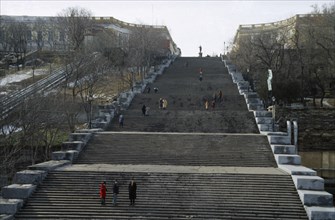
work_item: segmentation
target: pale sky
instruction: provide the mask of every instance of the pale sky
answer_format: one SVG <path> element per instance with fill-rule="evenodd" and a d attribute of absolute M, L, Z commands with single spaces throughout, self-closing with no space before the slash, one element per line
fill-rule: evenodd
<path fill-rule="evenodd" d="M 131 1 L 125 0 L 121 1 L 105 0 L 66 0 L 0 0 L 0 15 L 17 15 L 40 16 L 55 16 L 63 10 L 69 7 L 80 7 L 91 11 L 93 16 L 100 17 L 113 17 L 120 20 L 131 23 L 155 25 L 163 25 L 167 26 L 174 41 L 181 50 L 183 56 L 197 56 L 199 51 L 199 46 L 202 46 L 203 55 L 210 55 L 219 54 L 224 52 L 224 45 L 227 46 L 233 39 L 237 29 L 240 24 L 253 24 L 266 23 L 284 20 L 298 14 L 306 14 L 313 10 L 312 5 L 335 4 L 335 0 L 320 1 L 316 0 L 281 0 L 277 1 L 269 0 L 261 0 L 257 1 L 245 0 L 221 0 L 209 1 L 191 0 L 185 1 L 177 0 L 171 1 L 167 0 L 149 1 L 145 1 L 135 0 Z"/>

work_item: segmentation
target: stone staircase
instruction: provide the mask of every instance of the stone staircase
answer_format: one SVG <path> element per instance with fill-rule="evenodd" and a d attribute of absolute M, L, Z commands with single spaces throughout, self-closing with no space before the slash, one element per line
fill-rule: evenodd
<path fill-rule="evenodd" d="M 307 219 L 305 213 L 290 177 L 286 175 L 276 175 L 234 174 L 230 173 L 214 174 L 162 173 L 126 173 L 104 172 L 89 172 L 55 171 L 50 173 L 39 189 L 30 199 L 24 209 L 15 216 L 16 219 L 57 219 L 61 218 L 82 219 L 258 219 Z M 116 179 L 120 182 L 119 206 L 112 206 L 111 196 L 107 191 L 107 202 L 106 207 L 99 204 L 98 191 L 98 183 L 103 180 L 109 181 Z M 136 205 L 130 207 L 127 192 L 127 183 L 133 176 L 138 186 Z M 107 185 L 108 191 L 111 191 L 111 186 Z"/>
<path fill-rule="evenodd" d="M 146 164 L 169 165 L 174 165 L 215 166 L 270 167 L 275 167 L 276 163 L 268 144 L 265 136 L 252 134 L 246 135 L 195 133 L 173 133 L 127 132 L 123 133 L 113 132 L 104 132 L 95 134 L 94 140 L 84 151 L 79 157 L 77 161 L 78 164 Z"/>
<path fill-rule="evenodd" d="M 117 118 L 115 118 L 108 129 L 114 131 L 140 131 L 163 132 L 182 132 L 249 133 L 258 133 L 252 112 L 248 112 L 244 99 L 239 93 L 219 58 L 202 59 L 196 58 L 182 58 L 179 60 L 175 61 L 173 65 L 167 69 L 163 75 L 159 76 L 154 83 L 150 84 L 151 90 L 156 86 L 159 90 L 157 94 L 153 92 L 138 94 L 124 113 L 125 119 L 125 125 L 122 129 L 118 127 Z M 213 95 L 220 90 L 223 92 L 223 101 L 217 101 L 214 109 L 210 107 L 208 111 L 205 110 L 204 101 L 206 99 L 212 100 Z M 159 109 L 159 98 L 165 98 L 168 102 L 168 106 L 166 110 Z M 143 104 L 150 107 L 149 116 L 143 117 L 141 110 Z M 203 70 L 203 81 L 198 81 L 199 69 L 201 66 Z M 189 63 L 188 67 L 183 66 L 186 61 Z"/>
<path fill-rule="evenodd" d="M 53 165 L 46 163 L 28 167 L 43 181 L 31 182 L 24 191 L 28 196 L 19 201 L 17 207 L 24 206 L 14 216 L 18 219 L 274 219 L 308 219 L 296 183 L 302 185 L 302 178 L 294 182 L 291 175 L 276 167 L 293 166 L 288 163 L 279 164 L 272 151 L 290 153 L 290 147 L 280 142 L 269 144 L 269 131 L 261 133 L 254 117 L 254 111 L 250 111 L 243 96 L 234 83 L 236 79 L 231 77 L 219 58 L 179 58 L 150 85 L 152 89 L 156 85 L 159 89 L 158 94 L 150 93 L 137 94 L 130 105 L 123 105 L 122 112 L 125 116 L 125 126 L 120 128 L 115 117 L 106 132 L 96 131 L 92 133 L 86 131 L 71 135 L 69 141 L 62 146 L 66 152 L 56 152 L 53 156 Z M 110 183 L 116 178 L 121 184 L 120 205 L 112 208 L 110 193 L 106 207 L 99 204 L 98 184 L 105 179 L 111 192 Z M 126 185 L 133 176 L 137 180 L 138 186 L 138 197 L 136 206 L 129 208 Z M 223 92 L 223 101 L 217 104 L 214 109 L 205 110 L 201 103 L 204 98 L 211 98 L 221 88 Z M 168 110 L 158 109 L 158 99 L 161 97 L 168 99 Z M 151 108 L 150 116 L 142 116 L 140 108 L 145 104 Z M 303 169 L 287 168 L 297 174 L 313 172 L 307 168 Z M 203 81 L 198 81 L 199 67 L 203 69 Z M 5 189 L 8 193 L 6 199 L 10 198 L 10 189 Z M 71 161 L 76 162 L 71 165 L 66 165 Z M 26 187 L 22 184 L 14 187 Z M 36 172 L 43 169 L 43 174 Z M 321 187 L 316 182 L 315 187 Z M 185 62 L 190 63 L 186 68 Z M 270 122 L 265 119 L 264 123 Z"/>

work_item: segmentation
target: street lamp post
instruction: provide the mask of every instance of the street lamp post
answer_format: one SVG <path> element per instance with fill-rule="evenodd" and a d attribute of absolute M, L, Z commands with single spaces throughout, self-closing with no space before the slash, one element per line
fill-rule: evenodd
<path fill-rule="evenodd" d="M 248 87 L 248 93 L 250 90 L 250 84 L 249 75 L 249 71 L 250 71 L 248 67 L 247 70 L 247 81 L 249 82 Z"/>
<path fill-rule="evenodd" d="M 274 96 L 272 96 L 272 110 L 273 124 L 273 131 L 275 131 L 275 118 L 276 108 L 275 110 L 276 106 L 275 100 L 276 102 L 276 100 Z"/>
<path fill-rule="evenodd" d="M 301 69 L 301 101 L 304 106 L 304 67 L 302 64 Z"/>
<path fill-rule="evenodd" d="M 225 41 L 224 43 L 224 56 L 225 54 Z"/>

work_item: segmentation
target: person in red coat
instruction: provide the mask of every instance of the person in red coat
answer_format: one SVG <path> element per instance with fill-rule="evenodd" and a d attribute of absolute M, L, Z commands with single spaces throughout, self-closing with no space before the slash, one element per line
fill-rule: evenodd
<path fill-rule="evenodd" d="M 100 188 L 99 192 L 101 200 L 101 205 L 105 205 L 106 194 L 107 190 L 106 186 L 106 182 L 105 181 L 100 184 Z"/>

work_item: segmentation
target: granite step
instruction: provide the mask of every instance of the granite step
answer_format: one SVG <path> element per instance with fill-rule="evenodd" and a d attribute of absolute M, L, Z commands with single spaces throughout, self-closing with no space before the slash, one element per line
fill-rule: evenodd
<path fill-rule="evenodd" d="M 125 219 L 129 218 L 160 219 L 188 219 L 191 215 L 193 219 L 220 219 L 224 218 L 247 219 L 308 219 L 293 183 L 289 175 L 230 174 L 224 173 L 219 174 L 155 173 L 134 173 L 100 172 L 64 171 L 52 171 L 25 205 L 15 216 L 16 219 L 43 219 L 65 218 L 84 219 L 91 218 L 100 219 L 104 218 Z M 133 176 L 136 180 L 138 188 L 136 204 L 133 208 L 129 206 L 127 187 L 128 182 Z M 119 204 L 115 208 L 111 203 L 111 183 L 113 179 L 118 179 L 120 185 Z M 103 180 L 107 180 L 107 206 L 101 206 L 99 202 L 98 185 Z"/>
<path fill-rule="evenodd" d="M 181 133 L 133 132 L 105 132 L 96 134 L 93 142 L 87 146 L 77 160 L 76 163 L 81 164 L 106 163 L 107 164 L 147 164 L 176 165 L 235 166 L 264 167 L 276 167 L 276 163 L 271 149 L 268 143 L 265 135 L 247 134 L 243 135 L 231 134 L 225 134 Z"/>

